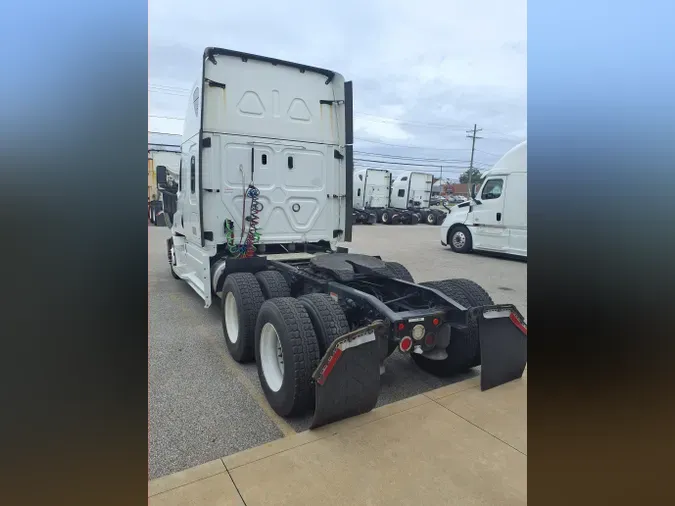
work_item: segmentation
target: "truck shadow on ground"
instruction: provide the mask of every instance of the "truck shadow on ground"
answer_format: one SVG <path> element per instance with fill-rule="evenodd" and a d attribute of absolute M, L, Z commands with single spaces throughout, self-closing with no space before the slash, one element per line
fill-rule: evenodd
<path fill-rule="evenodd" d="M 479 257 L 490 258 L 494 258 L 513 261 L 519 263 L 523 264 L 527 264 L 527 257 L 523 257 L 509 254 L 496 252 L 478 251 L 473 251 L 468 255 L 473 255 Z M 451 254 L 457 254 L 449 248 L 447 248 L 447 252 Z"/>

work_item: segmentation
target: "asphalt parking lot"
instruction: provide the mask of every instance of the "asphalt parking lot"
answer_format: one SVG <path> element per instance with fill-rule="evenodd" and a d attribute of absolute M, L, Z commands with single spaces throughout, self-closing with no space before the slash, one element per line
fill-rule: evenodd
<path fill-rule="evenodd" d="M 148 226 L 149 266 L 148 278 L 149 308 L 149 479 L 153 479 L 278 439 L 309 428 L 309 417 L 287 420 L 278 417 L 267 404 L 260 387 L 255 364 L 240 365 L 231 359 L 223 340 L 219 303 L 205 310 L 203 302 L 186 283 L 174 279 L 169 272 L 165 250 L 165 239 L 170 235 L 167 228 Z M 482 285 L 497 303 L 514 303 L 527 318 L 527 264 L 522 261 L 475 254 L 459 255 L 440 245 L 439 227 L 420 225 L 413 226 L 355 226 L 353 243 L 344 244 L 355 252 L 380 255 L 383 259 L 400 262 L 408 268 L 418 282 L 446 278 L 469 278 Z M 408 357 L 395 353 L 386 363 L 378 405 L 388 404 L 469 377 L 464 375 L 450 380 L 436 378 L 418 369 Z"/>

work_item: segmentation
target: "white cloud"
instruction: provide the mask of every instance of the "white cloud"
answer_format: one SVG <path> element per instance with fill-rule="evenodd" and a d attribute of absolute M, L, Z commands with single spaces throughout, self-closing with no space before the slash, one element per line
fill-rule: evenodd
<path fill-rule="evenodd" d="M 368 145 L 369 150 L 414 156 L 468 159 L 470 143 L 463 132 L 475 123 L 484 129 L 476 147 L 493 156 L 478 152 L 475 157 L 479 163 L 489 164 L 516 143 L 526 130 L 526 45 L 526 0 L 506 1 L 500 0 L 415 0 L 344 0 L 338 4 L 316 0 L 284 1 L 149 0 L 149 82 L 160 87 L 150 94 L 149 115 L 182 117 L 188 101 L 187 95 L 175 90 L 190 87 L 199 71 L 201 55 L 205 46 L 220 46 L 334 69 L 355 82 L 355 112 L 395 119 L 391 121 L 365 121 L 366 116 L 355 117 L 357 135 L 384 142 L 445 148 L 447 152 Z M 149 117 L 150 126 L 180 133 L 180 121 Z"/>

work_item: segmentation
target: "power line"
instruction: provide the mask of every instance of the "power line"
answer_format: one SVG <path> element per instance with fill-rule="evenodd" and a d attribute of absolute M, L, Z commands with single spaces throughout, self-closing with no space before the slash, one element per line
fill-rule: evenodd
<path fill-rule="evenodd" d="M 464 130 L 466 127 L 458 124 L 452 125 L 447 124 L 431 123 L 418 121 L 404 120 L 393 118 L 373 115 L 365 113 L 355 112 L 355 115 L 360 116 L 367 116 L 375 119 L 366 119 L 365 121 L 377 122 L 390 124 L 393 123 L 399 124 L 398 123 L 416 126 L 422 126 L 434 128 Z"/>
<path fill-rule="evenodd" d="M 500 157 L 503 155 L 487 152 L 476 148 L 475 151 L 478 152 L 492 156 L 499 157 Z"/>
<path fill-rule="evenodd" d="M 360 137 L 355 137 L 355 139 L 376 144 L 384 145 L 393 147 L 397 147 L 413 149 L 437 150 L 444 151 L 468 151 L 469 148 L 443 148 L 413 145 L 406 145 L 389 143 L 378 141 L 373 140 Z"/>
<path fill-rule="evenodd" d="M 418 157 L 413 157 L 407 156 L 378 153 L 359 151 L 354 151 L 355 154 L 370 156 L 375 156 L 393 159 L 397 159 L 419 161 L 428 161 L 446 163 L 468 163 L 468 160 L 457 160 L 432 158 Z"/>
<path fill-rule="evenodd" d="M 437 174 L 443 174 L 443 173 L 455 175 L 461 175 L 465 170 L 465 168 L 459 168 L 449 167 L 443 166 L 443 168 L 438 168 L 425 166 L 421 166 L 424 167 L 424 172 L 428 173 Z M 363 169 L 377 169 L 382 170 L 401 171 L 405 171 L 405 168 L 399 169 L 391 169 L 387 167 L 372 165 L 355 164 L 354 168 Z"/>
<path fill-rule="evenodd" d="M 447 168 L 461 168 L 466 170 L 466 166 L 462 165 L 449 164 L 437 165 L 430 164 L 408 163 L 397 161 L 381 160 L 377 160 L 358 158 L 354 158 L 355 163 L 356 162 L 375 163 L 382 164 L 402 166 L 413 166 L 426 167 Z"/>
<path fill-rule="evenodd" d="M 426 146 L 390 143 L 359 137 L 355 137 L 356 140 L 375 144 L 401 148 L 426 150 L 443 151 L 467 151 L 471 148 L 445 148 Z M 157 115 L 153 115 L 149 114 L 148 117 L 163 119 L 178 120 L 184 120 L 184 117 L 177 117 Z M 507 139 L 502 139 L 491 137 L 488 139 L 503 142 L 513 142 Z M 476 149 L 476 151 L 486 154 L 499 157 L 500 155 Z"/>

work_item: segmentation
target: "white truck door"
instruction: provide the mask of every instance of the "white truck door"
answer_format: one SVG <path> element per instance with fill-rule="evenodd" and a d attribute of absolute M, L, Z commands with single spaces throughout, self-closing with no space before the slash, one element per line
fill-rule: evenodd
<path fill-rule="evenodd" d="M 495 251 L 504 251 L 508 249 L 509 241 L 509 235 L 508 230 L 504 224 L 504 211 L 505 193 L 507 189 L 507 176 L 496 176 L 488 178 L 482 186 L 480 193 L 477 197 L 481 204 L 472 204 L 473 210 L 469 216 L 470 224 L 474 227 L 472 231 L 474 248 Z"/>

